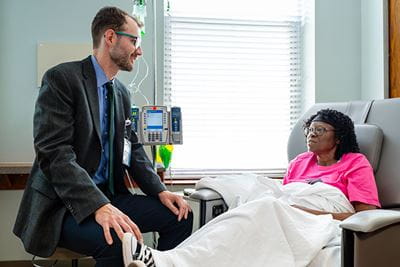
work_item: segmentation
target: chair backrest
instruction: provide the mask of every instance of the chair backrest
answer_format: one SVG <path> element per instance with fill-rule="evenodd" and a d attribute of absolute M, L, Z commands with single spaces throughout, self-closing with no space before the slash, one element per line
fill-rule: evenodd
<path fill-rule="evenodd" d="M 397 122 L 400 115 L 400 98 L 371 101 L 359 101 L 343 103 L 320 103 L 313 106 L 306 112 L 301 117 L 294 127 L 289 137 L 288 146 L 288 159 L 291 160 L 297 155 L 307 150 L 304 136 L 302 126 L 305 120 L 321 109 L 328 108 L 335 109 L 342 112 L 350 117 L 355 124 L 355 129 L 361 152 L 365 154 L 374 169 L 380 201 L 384 208 L 389 208 L 400 207 L 400 124 Z"/>
<path fill-rule="evenodd" d="M 365 124 L 355 124 L 355 131 L 357 139 L 358 144 L 360 149 L 360 152 L 366 156 L 370 163 L 375 173 L 377 172 L 379 165 L 380 158 L 383 139 L 383 131 L 379 127 L 375 125 Z"/>
<path fill-rule="evenodd" d="M 400 126 L 399 122 L 400 110 L 400 98 L 394 98 L 392 99 L 378 100 L 374 101 L 371 107 L 366 123 L 379 126 L 382 130 L 384 135 L 379 165 L 379 167 L 375 175 L 378 187 L 379 197 L 382 205 L 387 208 L 400 207 Z"/>

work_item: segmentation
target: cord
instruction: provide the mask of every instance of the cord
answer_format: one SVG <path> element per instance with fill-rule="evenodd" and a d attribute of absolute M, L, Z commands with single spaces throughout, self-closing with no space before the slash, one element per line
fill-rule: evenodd
<path fill-rule="evenodd" d="M 132 190 L 128 190 L 131 194 L 136 195 L 137 193 L 135 188 L 131 180 L 131 178 L 127 170 L 125 168 L 125 173 L 131 189 Z"/>
<path fill-rule="evenodd" d="M 141 57 L 141 58 L 145 65 L 146 69 L 146 71 L 144 77 L 140 80 L 138 84 L 136 86 L 135 80 L 137 79 L 140 69 L 140 64 L 141 60 L 137 61 L 137 70 L 134 77 L 130 83 L 129 83 L 128 87 L 132 89 L 132 97 L 136 94 L 140 94 L 144 99 L 146 101 L 146 105 L 149 105 L 150 103 L 148 99 L 142 92 L 140 88 L 140 87 L 145 79 L 148 77 L 149 73 L 149 69 L 148 64 L 145 58 L 143 57 Z"/>

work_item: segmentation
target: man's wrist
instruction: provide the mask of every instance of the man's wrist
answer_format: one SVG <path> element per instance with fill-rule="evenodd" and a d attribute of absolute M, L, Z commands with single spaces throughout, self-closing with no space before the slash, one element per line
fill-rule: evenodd
<path fill-rule="evenodd" d="M 101 205 L 94 211 L 94 215 L 96 215 L 100 210 L 104 210 L 102 209 L 111 203 L 105 203 Z"/>

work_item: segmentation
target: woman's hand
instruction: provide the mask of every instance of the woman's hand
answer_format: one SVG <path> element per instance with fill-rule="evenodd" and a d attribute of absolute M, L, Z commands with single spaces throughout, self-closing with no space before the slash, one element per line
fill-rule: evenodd
<path fill-rule="evenodd" d="M 349 217 L 355 213 L 333 213 L 317 210 L 311 209 L 297 205 L 292 205 L 292 207 L 299 209 L 312 214 L 317 215 L 322 215 L 331 214 L 333 217 L 333 219 L 340 220 L 342 221 L 343 220 Z"/>
<path fill-rule="evenodd" d="M 360 211 L 367 210 L 375 209 L 378 207 L 371 205 L 358 202 L 355 202 L 351 205 L 353 205 L 355 212 L 355 213 L 332 213 L 323 211 L 315 210 L 304 207 L 297 205 L 291 205 L 292 207 L 297 208 L 304 211 L 315 215 L 319 215 L 330 214 L 332 215 L 334 219 L 338 220 L 342 220 L 341 221 Z"/>

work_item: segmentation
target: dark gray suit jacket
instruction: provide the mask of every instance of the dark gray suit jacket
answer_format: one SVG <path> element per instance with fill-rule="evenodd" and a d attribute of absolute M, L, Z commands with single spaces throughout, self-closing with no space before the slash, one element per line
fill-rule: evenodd
<path fill-rule="evenodd" d="M 27 252 L 44 257 L 50 256 L 54 252 L 59 240 L 63 218 L 67 210 L 74 216 L 75 220 L 79 223 L 93 214 L 96 209 L 111 201 L 97 187 L 92 179 L 99 165 L 101 154 L 99 104 L 95 72 L 90 57 L 81 61 L 64 63 L 50 69 L 44 75 L 34 114 L 34 144 L 36 156 L 20 206 L 13 232 L 21 238 Z M 115 132 L 114 175 L 116 192 L 127 192 L 123 179 L 124 173 L 124 168 L 122 164 L 123 144 L 124 135 L 128 136 L 132 144 L 131 166 L 128 170 L 144 193 L 154 196 L 165 189 L 150 162 L 131 127 L 125 127 L 125 120 L 130 118 L 130 110 L 131 106 L 129 92 L 119 81 L 115 79 L 114 86 L 114 91 L 116 103 L 115 114 L 116 127 Z"/>

